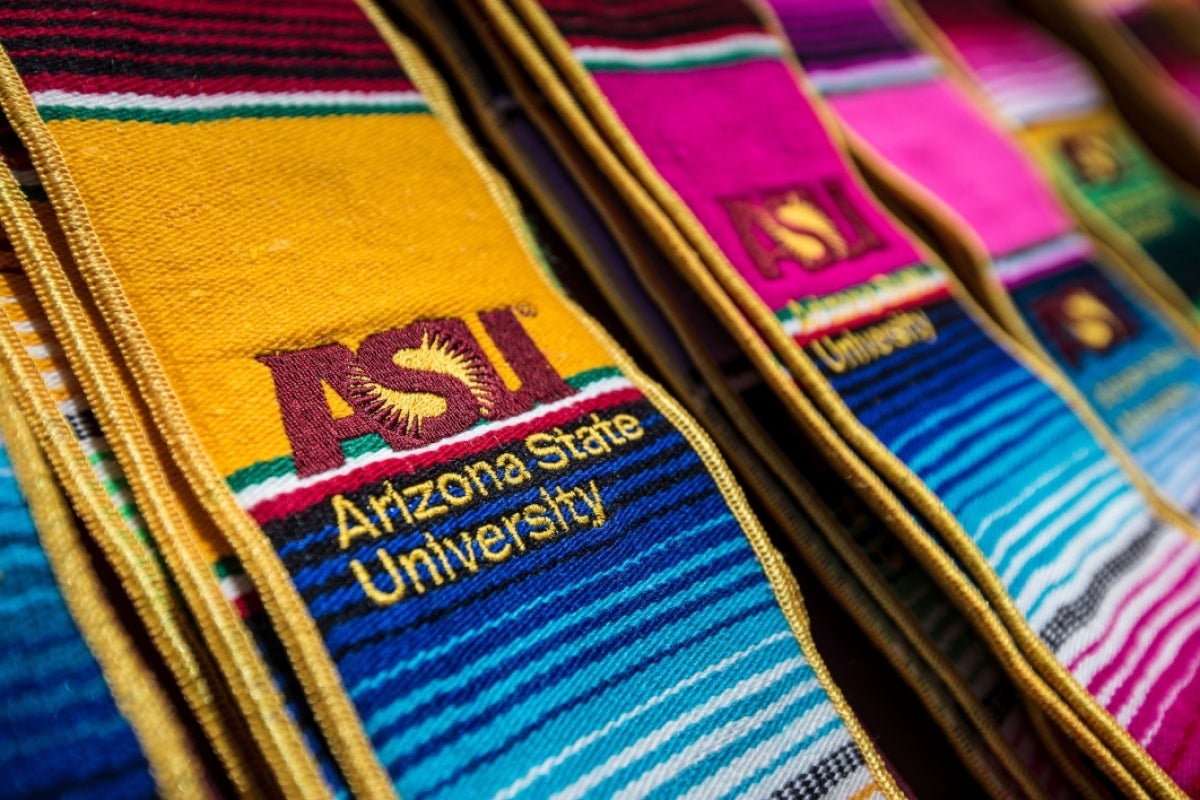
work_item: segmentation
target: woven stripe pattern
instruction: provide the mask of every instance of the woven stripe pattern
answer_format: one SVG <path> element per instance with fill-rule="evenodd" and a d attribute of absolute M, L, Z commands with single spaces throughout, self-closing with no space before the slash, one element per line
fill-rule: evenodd
<path fill-rule="evenodd" d="M 4 647 L 0 657 L 0 768 L 5 776 L 5 796 L 23 798 L 66 798 L 155 797 L 157 792 L 135 735 L 115 704 L 101 669 L 70 615 L 10 466 L 7 452 L 0 448 L 0 627 Z"/>

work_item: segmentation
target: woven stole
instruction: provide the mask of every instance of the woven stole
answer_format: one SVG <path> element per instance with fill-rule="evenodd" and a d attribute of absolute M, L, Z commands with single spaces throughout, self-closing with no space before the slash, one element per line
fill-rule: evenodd
<path fill-rule="evenodd" d="M 1090 17 L 1136 42 L 1131 50 L 1160 73 L 1149 73 L 1159 80 L 1164 73 L 1170 79 L 1164 83 L 1177 86 L 1186 100 L 1193 116 L 1200 117 L 1200 42 L 1200 10 L 1193 3 L 1170 0 L 1135 0 L 1118 3 L 1071 0 L 1056 0 L 1057 4 L 1071 6 L 1078 15 Z"/>
<path fill-rule="evenodd" d="M 1200 306 L 1200 265 L 1195 248 L 1200 239 L 1200 201 L 1166 172 L 1116 114 L 1098 79 L 1073 51 L 996 1 L 957 3 L 936 1 L 921 3 L 948 43 L 1001 115 L 1020 132 L 1037 157 L 1051 169 L 1084 220 L 1118 249 L 1169 297 L 1179 298 L 1181 307 L 1195 318 Z"/>
<path fill-rule="evenodd" d="M 71 24 L 73 7 L 46 1 L 0 36 L 10 60 L 0 93 L 53 202 L 78 270 L 109 327 L 183 476 L 175 491 L 194 493 L 260 593 L 352 791 L 367 796 L 441 797 L 745 791 L 807 796 L 896 796 L 898 791 L 829 680 L 812 647 L 795 587 L 704 434 L 543 278 L 522 237 L 507 194 L 464 141 L 437 81 L 393 31 L 373 27 L 354 3 L 327 0 L 302 7 L 258 3 L 213 23 L 170 4 L 150 20 L 161 59 L 130 56 L 141 33 L 96 41 L 47 67 L 41 37 Z M 245 42 L 214 58 L 198 37 Z"/>
<path fill-rule="evenodd" d="M 988 251 L 991 272 L 1011 295 L 1024 330 L 1031 332 L 1112 427 L 1142 467 L 1177 501 L 1196 514 L 1200 490 L 1200 363 L 1191 340 L 1167 322 L 1171 316 L 1140 292 L 1079 234 L 1012 145 L 1003 139 L 953 83 L 936 73 L 896 85 L 868 78 L 882 58 L 864 59 L 860 39 L 843 38 L 840 52 L 812 52 L 794 31 L 810 31 L 833 18 L 821 4 L 776 0 L 776 6 L 802 61 L 843 122 L 885 158 L 954 210 Z M 1196 600 L 1184 600 L 1190 571 L 1165 582 L 1151 581 L 1136 587 L 1122 613 L 1122 631 L 1112 644 L 1125 660 L 1173 650 L 1196 635 L 1188 620 Z M 1187 720 L 1194 713 L 1174 703 L 1184 734 L 1153 745 L 1162 733 L 1144 734 L 1143 741 L 1184 787 L 1195 786 L 1196 775 L 1184 766 L 1193 758 Z M 897 31 L 881 8 L 864 3 L 858 13 L 875 25 Z M 910 47 L 907 59 L 929 58 Z M 1163 687 L 1169 693 L 1183 690 L 1178 682 Z"/>
<path fill-rule="evenodd" d="M 797 447 L 804 434 L 787 420 L 787 411 L 748 366 L 738 344 L 713 316 L 690 284 L 661 259 L 644 236 L 629 233 L 633 225 L 614 224 L 611 231 L 585 201 L 566 169 L 583 176 L 595 171 L 591 155 L 577 147 L 565 147 L 551 117 L 538 116 L 541 131 L 506 114 L 506 125 L 491 131 L 503 151 L 520 151 L 508 164 L 535 195 L 579 260 L 555 253 L 555 273 L 575 296 L 603 294 L 627 335 L 654 361 L 669 386 L 712 436 L 747 490 L 778 525 L 778 531 L 919 698 L 969 772 L 991 796 L 1068 797 L 1072 790 L 1040 739 L 1021 696 L 980 637 L 930 577 L 835 472 Z M 514 89 L 481 79 L 480 52 L 457 30 L 437 25 L 435 8 L 425 1 L 403 4 L 406 15 L 429 32 L 431 41 L 462 70 L 456 85 L 476 107 L 510 109 L 514 93 L 523 94 L 515 71 L 505 73 Z M 894 710 L 885 704 L 869 711 L 857 703 L 854 708 L 867 728 Z M 629 213 L 614 202 L 606 207 L 607 218 Z M 602 188 L 602 183 L 587 183 L 588 192 Z M 915 782 L 901 764 L 903 777 Z"/>
<path fill-rule="evenodd" d="M 49 473 L 5 386 L 0 423 L 5 442 L 0 448 L 0 571 L 3 575 L 3 592 L 0 596 L 0 632 L 5 646 L 0 651 L 0 761 L 8 797 L 150 798 L 158 796 L 181 798 L 204 789 L 197 772 L 173 770 L 171 761 L 187 760 L 189 745 L 162 692 L 105 597 L 72 522 L 69 510 L 51 482 Z M 23 496 L 23 488 L 38 506 L 37 524 Z M 156 786 L 152 769 L 163 782 Z"/>
<path fill-rule="evenodd" d="M 1122 642 L 1128 635 L 1122 622 L 1147 590 L 1162 595 L 1200 566 L 1200 552 L 1188 532 L 1161 523 L 1129 477 L 1052 388 L 1031 369 L 1017 346 L 984 325 L 937 265 L 930 264 L 862 192 L 780 58 L 781 45 L 742 4 L 733 2 L 699 5 L 681 2 L 609 4 L 604 11 L 569 0 L 548 0 L 540 5 L 514 0 L 516 11 L 584 99 L 584 105 L 741 307 L 834 425 L 926 515 L 991 594 L 994 602 L 1033 662 L 1063 692 L 1077 698 L 1080 683 L 1139 740 L 1159 745 L 1157 765 L 1087 702 L 1072 703 L 1143 785 L 1178 792 L 1163 775 L 1195 717 L 1174 699 L 1200 691 L 1200 647 L 1188 633 L 1186 657 L 1169 661 Z M 1200 630 L 1200 608 L 1180 611 L 1187 630 Z M 1043 660 L 1047 648 L 1078 683 Z M 1110 774 L 1131 788 L 1130 780 L 1109 762 Z"/>
<path fill-rule="evenodd" d="M 228 545 L 205 530 L 211 526 L 167 523 L 148 468 L 124 470 L 134 456 L 126 436 L 110 441 L 104 430 L 117 430 L 121 395 L 92 361 L 75 342 L 88 320 L 83 293 L 55 300 L 49 278 L 52 272 L 73 264 L 45 190 L 25 148 L 10 127 L 0 132 L 0 152 L 10 172 L 0 178 L 5 200 L 0 225 L 11 240 L 11 267 L 0 272 L 0 304 L 5 324 L 0 330 L 0 354 L 14 377 L 13 392 L 32 410 L 31 423 L 48 449 L 63 486 L 92 537 L 113 566 L 122 589 L 132 603 L 236 792 L 252 795 L 273 791 L 262 784 L 259 746 L 272 780 L 295 792 L 293 780 L 308 786 L 309 794 L 344 793 L 345 784 L 320 733 L 282 646 L 263 610 L 260 599 Z M 225 676 L 216 673 L 202 649 L 218 650 L 238 634 L 248 643 L 238 664 L 218 663 Z M 266 738 L 289 740 L 292 753 L 283 758 L 297 777 L 284 776 Z M 207 592 L 179 580 L 180 562 L 191 562 Z M 76 319 L 46 310 L 74 306 Z M 259 718 L 276 718 L 270 732 L 264 732 Z M 190 624 L 195 616 L 212 620 L 213 626 Z"/>

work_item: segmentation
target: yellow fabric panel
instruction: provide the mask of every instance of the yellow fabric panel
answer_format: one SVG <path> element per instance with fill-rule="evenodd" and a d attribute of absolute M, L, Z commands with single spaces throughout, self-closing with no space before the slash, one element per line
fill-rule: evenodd
<path fill-rule="evenodd" d="M 464 317 L 491 356 L 496 354 L 473 314 L 504 306 L 531 305 L 538 313 L 520 320 L 555 369 L 565 377 L 612 363 L 534 270 L 478 174 L 433 117 L 419 114 L 225 120 L 183 125 L 106 121 L 63 121 L 51 123 L 112 266 L 127 294 L 136 297 L 140 321 L 205 448 L 222 474 L 292 453 L 282 425 L 269 369 L 255 360 L 258 355 L 339 342 L 353 347 L 366 336 L 420 319 Z M 405 192 L 383 197 L 376 176 L 386 173 L 402 176 Z M 349 162 L 340 153 L 373 152 L 370 163 Z M 449 232 L 445 220 L 465 218 L 472 222 Z M 303 220 L 295 220 L 295 197 L 304 197 Z"/>

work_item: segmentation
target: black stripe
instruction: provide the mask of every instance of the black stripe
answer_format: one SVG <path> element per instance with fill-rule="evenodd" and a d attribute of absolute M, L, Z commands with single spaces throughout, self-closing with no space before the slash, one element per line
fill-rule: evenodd
<path fill-rule="evenodd" d="M 854 772 L 865 763 L 864 757 L 855 744 L 851 743 L 843 746 L 772 793 L 772 800 L 811 800 L 825 796 L 843 780 Z"/>
<path fill-rule="evenodd" d="M 201 81 L 208 78 L 245 77 L 271 77 L 275 78 L 389 80 L 404 76 L 397 64 L 375 67 L 355 63 L 340 67 L 309 66 L 294 64 L 188 64 L 160 63 L 144 64 L 87 56 L 53 56 L 33 55 L 10 51 L 10 55 L 20 72 L 27 76 L 40 73 L 57 74 L 67 73 L 87 77 L 135 77 L 156 80 Z"/>
<path fill-rule="evenodd" d="M 1038 634 L 1053 651 L 1057 651 L 1070 636 L 1092 619 L 1113 583 L 1139 562 L 1162 533 L 1161 523 L 1154 521 L 1146 531 L 1139 536 L 1123 551 L 1106 563 L 1098 573 L 1093 577 L 1082 595 L 1067 605 L 1060 607 Z"/>
<path fill-rule="evenodd" d="M 194 43 L 183 41 L 151 42 L 119 37 L 98 37 L 64 34 L 51 36 L 6 35 L 2 37 L 6 48 L 18 58 L 21 52 L 66 50 L 77 51 L 81 55 L 115 60 L 130 56 L 147 59 L 154 56 L 172 57 L 175 61 L 187 58 L 202 60 L 196 63 L 204 63 L 215 57 L 275 58 L 298 62 L 311 62 L 320 59 L 345 61 L 349 64 L 359 64 L 368 60 L 386 61 L 394 59 L 384 42 L 378 41 L 378 53 L 353 53 L 293 42 L 264 42 L 251 45 L 242 45 L 215 43 Z"/>

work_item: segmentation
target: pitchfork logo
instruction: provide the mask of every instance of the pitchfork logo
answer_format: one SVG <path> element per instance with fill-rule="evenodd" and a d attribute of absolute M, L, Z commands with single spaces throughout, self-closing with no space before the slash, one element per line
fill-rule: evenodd
<path fill-rule="evenodd" d="M 512 307 L 478 313 L 477 317 L 490 339 L 521 384 L 515 391 L 509 388 L 466 323 L 458 317 L 424 321 L 370 335 L 354 350 L 340 343 L 260 356 L 256 359 L 271 369 L 284 427 L 292 448 L 296 471 L 302 478 L 343 465 L 342 441 L 377 432 L 395 450 L 407 450 L 426 445 L 464 431 L 482 420 L 502 420 L 532 409 L 537 404 L 562 399 L 575 391 L 552 367 L 527 333 Z M 537 312 L 524 306 L 519 313 L 530 316 Z"/>
<path fill-rule="evenodd" d="M 767 279 L 778 279 L 784 274 L 780 263 L 790 261 L 807 270 L 816 271 L 856 257 L 870 250 L 881 249 L 883 245 L 837 179 L 721 199 L 743 244 L 758 270 Z"/>

